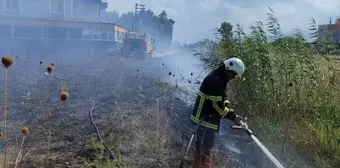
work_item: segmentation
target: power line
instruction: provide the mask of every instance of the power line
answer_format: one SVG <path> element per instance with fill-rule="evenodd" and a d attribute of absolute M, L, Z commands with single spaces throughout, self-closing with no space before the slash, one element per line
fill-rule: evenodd
<path fill-rule="evenodd" d="M 136 2 L 135 7 L 135 20 L 132 27 L 132 32 L 138 32 L 140 35 L 140 21 L 139 14 L 141 11 L 145 11 L 145 6 L 147 5 L 141 4 L 137 4 Z"/>

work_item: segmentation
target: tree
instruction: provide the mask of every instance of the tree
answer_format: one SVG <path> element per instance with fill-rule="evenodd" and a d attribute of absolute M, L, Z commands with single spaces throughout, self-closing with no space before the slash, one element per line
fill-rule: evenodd
<path fill-rule="evenodd" d="M 135 21 L 135 16 L 133 12 L 127 12 L 129 13 L 125 13 L 121 15 L 119 19 L 118 19 L 116 23 L 118 24 L 116 25 L 119 25 L 131 30 L 132 26 Z"/>
<path fill-rule="evenodd" d="M 162 42 L 160 46 L 161 48 L 166 47 L 170 45 L 172 41 L 173 27 L 175 21 L 171 19 L 168 19 L 167 15 L 165 11 L 162 11 L 159 15 L 154 17 L 154 27 L 157 31 L 158 29 L 158 41 L 160 41 Z"/>
<path fill-rule="evenodd" d="M 149 9 L 147 10 L 142 10 L 138 13 L 137 17 L 139 21 L 139 32 L 142 34 L 146 34 L 151 36 L 155 39 L 157 48 L 165 48 L 169 46 L 172 42 L 173 29 L 175 22 L 174 20 L 168 18 L 167 14 L 164 10 L 158 15 L 154 15 L 154 13 Z M 132 26 L 136 23 L 136 16 L 133 12 L 129 12 L 121 15 L 116 21 L 117 25 L 119 25 L 131 30 Z"/>
<path fill-rule="evenodd" d="M 119 18 L 119 13 L 115 11 L 111 11 L 103 10 L 105 11 L 101 11 L 100 16 L 101 21 L 106 22 L 112 23 L 116 23 Z"/>
<path fill-rule="evenodd" d="M 218 34 L 221 36 L 221 40 L 220 44 L 221 50 L 222 50 L 224 54 L 223 56 L 224 58 L 228 58 L 232 56 L 233 56 L 235 48 L 235 44 L 233 40 L 233 27 L 231 23 L 227 22 L 222 22 L 220 28 L 217 29 Z"/>
<path fill-rule="evenodd" d="M 232 31 L 233 29 L 233 25 L 232 27 L 231 23 L 227 22 L 223 22 L 223 24 L 222 22 L 220 28 L 217 29 L 217 32 L 222 35 L 222 41 L 228 41 L 232 39 L 233 35 Z"/>

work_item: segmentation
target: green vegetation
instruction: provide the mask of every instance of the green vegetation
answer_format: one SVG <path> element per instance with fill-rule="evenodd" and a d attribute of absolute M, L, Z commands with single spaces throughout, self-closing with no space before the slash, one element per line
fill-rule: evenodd
<path fill-rule="evenodd" d="M 279 22 L 271 9 L 265 22 L 258 21 L 253 24 L 250 34 L 246 34 L 240 25 L 236 25 L 236 29 L 229 23 L 225 22 L 216 30 L 221 37 L 220 41 L 216 42 L 210 54 L 199 54 L 206 67 L 212 70 L 221 60 L 235 56 L 240 57 L 245 63 L 247 69 L 241 79 L 230 84 L 234 106 L 234 110 L 249 118 L 249 123 L 270 151 L 282 161 L 286 167 L 293 167 L 300 168 L 309 166 L 326 168 L 335 167 L 340 167 L 340 97 L 340 82 L 339 63 L 334 56 L 327 55 L 327 52 L 320 52 L 311 44 L 305 40 L 300 30 L 296 31 L 296 35 L 291 37 L 284 37 Z M 315 20 L 311 20 L 310 31 L 316 31 Z M 311 32 L 313 37 L 317 32 Z"/>
<path fill-rule="evenodd" d="M 111 160 L 105 157 L 106 156 L 104 152 L 104 146 L 101 142 L 91 139 L 90 138 L 87 148 L 90 157 L 92 158 L 88 158 L 92 161 L 85 161 L 85 167 L 92 168 L 113 168 L 122 167 L 126 168 L 128 167 L 122 158 L 120 158 L 120 157 L 114 160 Z"/>

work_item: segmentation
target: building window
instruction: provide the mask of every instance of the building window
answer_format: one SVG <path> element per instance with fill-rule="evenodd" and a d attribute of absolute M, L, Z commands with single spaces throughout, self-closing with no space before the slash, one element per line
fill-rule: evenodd
<path fill-rule="evenodd" d="M 102 30 L 101 35 L 101 39 L 104 40 L 108 40 L 108 31 L 106 30 Z"/>
<path fill-rule="evenodd" d="M 64 13 L 64 0 L 50 0 L 50 12 L 52 13 L 56 13 L 60 14 Z"/>
<path fill-rule="evenodd" d="M 92 30 L 92 39 L 95 40 L 100 40 L 101 38 L 101 30 Z"/>
<path fill-rule="evenodd" d="M 0 38 L 11 38 L 12 36 L 12 26 L 10 25 L 2 25 L 1 23 L 0 28 Z"/>
<path fill-rule="evenodd" d="M 85 40 L 90 39 L 91 39 L 91 30 L 87 29 L 83 29 L 82 31 L 82 35 L 83 39 L 87 39 Z"/>
<path fill-rule="evenodd" d="M 34 38 L 39 39 L 37 38 L 42 38 L 42 29 L 41 27 L 31 26 L 18 25 L 14 25 L 14 29 L 13 32 L 14 30 L 13 36 L 14 34 L 14 38 Z"/>
<path fill-rule="evenodd" d="M 52 39 L 66 39 L 67 37 L 67 28 L 57 27 L 44 27 L 43 32 L 43 38 Z"/>
<path fill-rule="evenodd" d="M 82 39 L 82 29 L 80 28 L 68 28 L 68 38 L 71 39 Z"/>
<path fill-rule="evenodd" d="M 108 39 L 111 41 L 115 40 L 114 39 L 114 35 L 113 31 L 109 31 L 108 34 Z"/>
<path fill-rule="evenodd" d="M 7 10 L 19 10 L 19 0 L 5 0 L 6 5 L 5 5 Z"/>

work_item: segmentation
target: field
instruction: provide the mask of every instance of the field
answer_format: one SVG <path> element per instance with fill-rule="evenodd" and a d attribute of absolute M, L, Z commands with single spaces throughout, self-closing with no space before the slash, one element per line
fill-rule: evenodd
<path fill-rule="evenodd" d="M 6 134 L 8 138 L 6 162 L 7 167 L 14 167 L 17 163 L 17 167 L 101 167 L 105 168 L 122 167 L 175 167 L 179 162 L 192 132 L 193 127 L 188 120 L 191 112 L 191 104 L 184 103 L 178 96 L 183 95 L 196 95 L 176 85 L 175 76 L 185 76 L 178 73 L 169 74 L 169 69 L 166 62 L 161 59 L 156 59 L 145 62 L 107 56 L 89 55 L 82 53 L 72 54 L 85 56 L 69 59 L 70 55 L 59 55 L 59 57 L 43 58 L 33 55 L 27 56 L 23 55 L 13 56 L 14 62 L 8 69 L 3 67 L 3 71 L 8 71 L 8 79 L 6 110 Z M 249 157 L 259 150 L 248 147 L 251 142 L 242 131 L 229 130 L 231 123 L 225 122 L 225 128 L 218 138 L 214 154 L 215 167 L 224 167 L 228 164 L 232 167 L 254 167 L 254 161 L 259 160 L 255 157 Z M 2 147 L 1 162 L 4 161 L 5 142 L 3 138 L 1 142 Z M 55 69 L 47 76 L 47 68 L 52 61 Z M 230 150 L 235 143 L 244 153 L 240 153 Z M 60 100 L 62 92 L 68 92 L 69 98 L 65 101 Z M 28 134 L 23 135 L 21 129 L 25 127 L 29 128 Z M 186 164 L 191 165 L 192 157 L 188 156 Z M 3 74 L 1 84 L 5 85 L 6 78 Z M 98 131 L 94 128 L 90 115 L 98 129 Z M 4 108 L 5 99 L 2 99 L 1 107 Z M 4 117 L 2 119 L 0 124 L 4 125 Z M 5 131 L 2 126 L 2 138 Z M 233 136 L 228 135 L 228 132 L 233 132 Z M 108 152 L 105 146 L 113 153 Z M 191 83 L 193 87 L 198 84 Z M 103 144 L 99 138 L 103 139 Z"/>
<path fill-rule="evenodd" d="M 101 167 L 105 168 L 126 167 L 177 167 L 194 127 L 188 122 L 192 107 L 192 102 L 186 100 L 194 98 L 199 81 L 195 78 L 196 72 L 192 75 L 183 58 L 173 62 L 162 57 L 146 61 L 139 61 L 97 53 L 85 52 L 56 54 L 47 57 L 25 54 L 12 56 L 14 64 L 7 68 L 3 67 L 4 72 L 0 82 L 4 87 L 0 106 L 6 116 L 1 118 L 1 137 L 2 137 L 0 162 L 4 161 L 7 146 L 6 162 L 7 167 L 42 167 Z M 339 57 L 317 52 L 299 36 L 293 37 L 281 37 L 278 32 L 269 31 L 278 39 L 270 43 L 263 26 L 258 22 L 251 35 L 245 35 L 240 28 L 236 27 L 235 34 L 240 35 L 233 42 L 227 41 L 230 47 L 219 48 L 221 55 L 217 55 L 219 60 L 227 58 L 232 54 L 240 56 L 245 62 L 247 69 L 243 77 L 229 84 L 229 97 L 236 112 L 247 118 L 251 128 L 268 149 L 287 167 L 301 168 L 310 167 L 334 168 L 340 166 L 340 131 L 339 126 L 340 64 Z M 232 122 L 223 121 L 221 130 L 216 141 L 213 158 L 215 167 L 270 168 L 274 167 L 243 131 L 230 129 Z M 55 63 L 49 76 L 45 74 L 51 62 Z M 67 100 L 61 101 L 61 95 L 64 91 L 70 95 Z M 186 161 L 187 167 L 192 164 L 192 151 Z M 26 135 L 21 132 L 24 126 L 30 130 Z M 211 64 L 206 64 L 208 69 L 212 69 Z M 180 73 L 176 67 L 184 68 Z M 225 45 L 223 40 L 218 46 Z M 5 136 L 8 141 L 6 146 Z"/>

